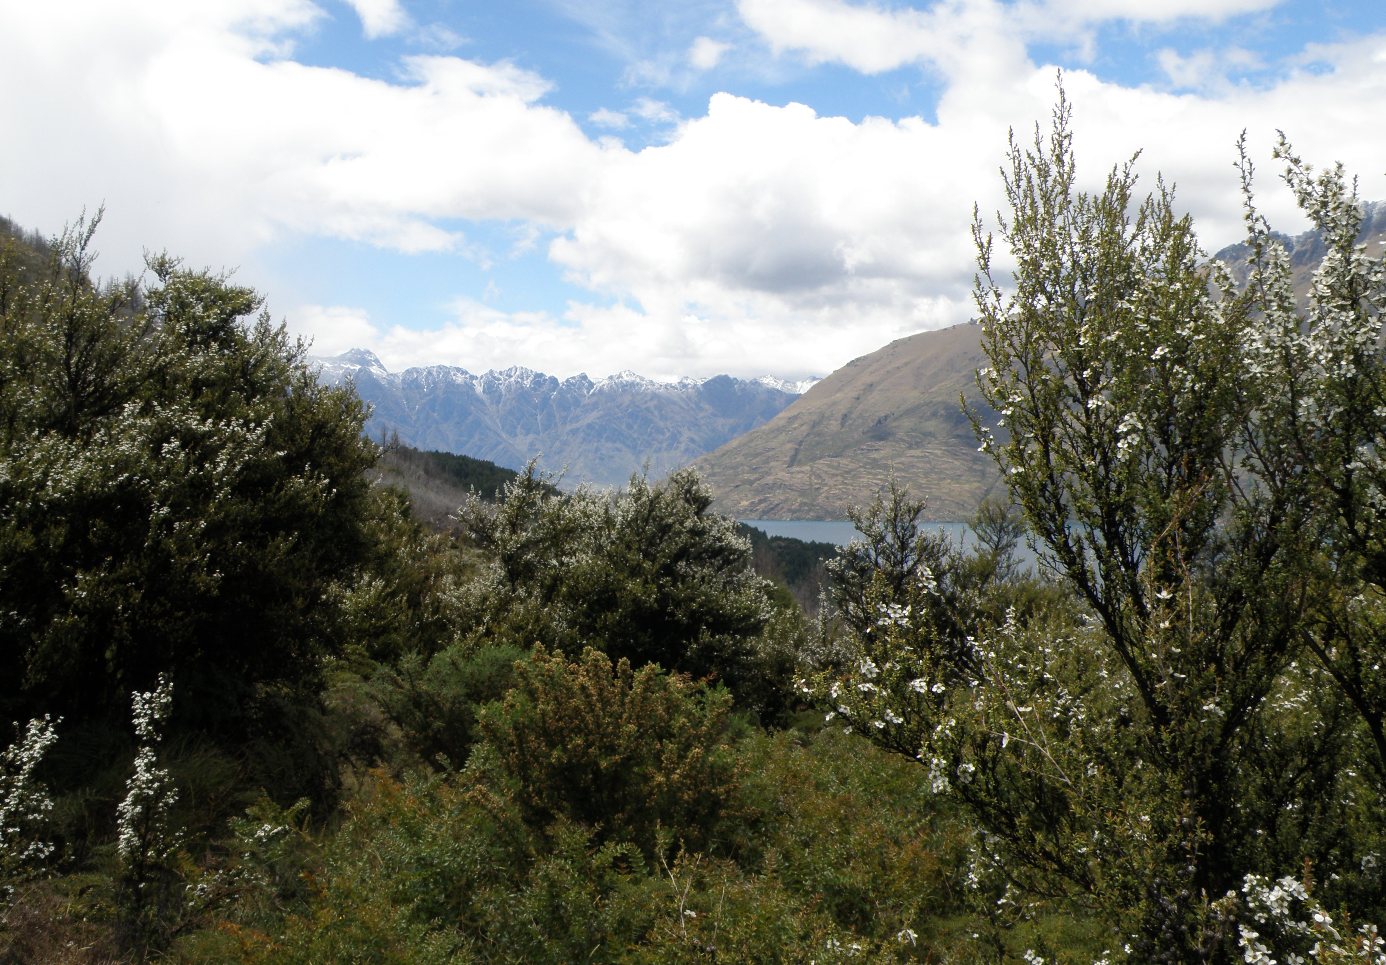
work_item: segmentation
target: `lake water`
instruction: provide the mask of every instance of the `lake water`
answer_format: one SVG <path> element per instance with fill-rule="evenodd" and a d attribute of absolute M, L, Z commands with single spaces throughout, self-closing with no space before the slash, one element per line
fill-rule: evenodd
<path fill-rule="evenodd" d="M 822 542 L 843 546 L 863 536 L 850 521 L 796 520 L 740 520 L 744 525 L 758 529 L 771 536 L 781 536 L 812 542 Z M 969 525 L 959 522 L 928 522 L 922 526 L 948 536 L 961 548 L 966 549 L 972 545 L 973 538 Z M 1038 560 L 1034 549 L 1023 540 L 1016 548 L 1015 557 L 1022 570 L 1035 571 L 1038 567 Z"/>
<path fill-rule="evenodd" d="M 771 536 L 780 536 L 813 542 L 821 542 L 845 545 L 863 536 L 849 520 L 740 520 L 743 524 L 760 530 Z M 929 528 L 946 534 L 964 546 L 970 545 L 971 531 L 966 524 L 958 522 L 935 522 L 924 524 Z"/>

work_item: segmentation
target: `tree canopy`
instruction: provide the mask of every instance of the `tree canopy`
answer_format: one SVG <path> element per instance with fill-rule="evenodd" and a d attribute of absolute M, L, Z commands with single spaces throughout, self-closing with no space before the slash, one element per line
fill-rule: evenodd
<path fill-rule="evenodd" d="M 1026 145 L 1012 139 L 1003 175 L 1008 206 L 996 226 L 1016 265 L 1011 279 L 994 275 L 994 238 L 978 218 L 976 296 L 988 365 L 977 374 L 984 399 L 1004 417 L 1004 436 L 974 420 L 983 448 L 994 456 L 1047 569 L 1073 596 L 1038 608 L 987 606 L 984 586 L 964 609 L 965 645 L 957 648 L 959 558 L 935 554 L 926 580 L 902 600 L 898 548 L 920 545 L 908 513 L 877 534 L 873 579 L 846 610 L 857 644 L 818 684 L 837 715 L 874 740 L 923 763 L 934 788 L 958 801 L 978 824 L 974 886 L 999 907 L 1023 915 L 1026 902 L 1059 901 L 1083 907 L 1112 929 L 1129 956 L 1142 961 L 1256 961 L 1258 934 L 1281 952 L 1308 953 L 1310 931 L 1265 919 L 1263 884 L 1317 869 L 1321 897 L 1372 917 L 1382 911 L 1376 857 L 1384 828 L 1370 815 L 1382 800 L 1382 586 L 1375 569 L 1381 543 L 1382 323 L 1386 270 L 1356 244 L 1361 209 L 1340 168 L 1316 175 L 1281 142 L 1286 178 L 1328 249 L 1304 308 L 1294 293 L 1287 258 L 1253 204 L 1251 164 L 1241 152 L 1251 280 L 1243 287 L 1198 248 L 1191 219 L 1176 213 L 1173 191 L 1161 181 L 1141 199 L 1133 161 L 1113 169 L 1098 192 L 1079 190 L 1068 104 L 1061 94 L 1050 131 Z"/>
<path fill-rule="evenodd" d="M 187 269 L 169 256 L 151 257 L 143 278 L 101 283 L 90 276 L 96 217 L 67 231 L 36 265 L 32 248 L 16 238 L 0 243 L 0 676 L 6 713 L 54 712 L 74 720 L 118 718 L 131 690 L 149 686 L 162 671 L 179 681 L 180 718 L 218 727 L 242 716 L 259 687 L 299 688 L 319 674 L 322 657 L 340 647 L 330 600 L 334 582 L 346 577 L 362 558 L 372 446 L 362 438 L 363 407 L 349 392 L 320 386 L 303 361 L 303 349 L 267 317 L 258 294 L 219 275 Z"/>

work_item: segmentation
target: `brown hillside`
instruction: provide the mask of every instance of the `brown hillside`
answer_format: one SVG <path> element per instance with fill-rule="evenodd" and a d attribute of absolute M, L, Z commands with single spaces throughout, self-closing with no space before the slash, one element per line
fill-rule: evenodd
<path fill-rule="evenodd" d="M 935 520 L 963 520 L 972 516 L 982 498 L 1000 483 L 992 460 L 980 454 L 970 425 L 958 407 L 962 394 L 995 425 L 995 414 L 979 405 L 973 373 L 983 364 L 978 325 L 965 324 L 903 338 L 838 370 L 766 424 L 693 463 L 715 490 L 718 510 L 742 518 L 841 519 L 850 507 L 866 503 L 892 475 L 927 500 Z M 1323 255 L 1322 239 L 1313 231 L 1296 236 L 1277 236 L 1288 252 L 1301 305 L 1307 303 L 1313 274 Z M 1386 247 L 1386 202 L 1365 203 L 1359 240 L 1374 257 Z M 1248 248 L 1235 244 L 1216 253 L 1240 283 L 1246 281 Z"/>
<path fill-rule="evenodd" d="M 742 518 L 841 519 L 850 507 L 866 503 L 892 475 L 928 500 L 932 517 L 942 520 L 967 519 L 999 478 L 992 460 L 978 452 L 973 431 L 959 404 L 960 394 L 976 405 L 977 395 L 973 373 L 983 362 L 978 325 L 965 324 L 902 338 L 839 369 L 766 424 L 738 438 L 693 463 L 717 494 L 717 510 Z"/>

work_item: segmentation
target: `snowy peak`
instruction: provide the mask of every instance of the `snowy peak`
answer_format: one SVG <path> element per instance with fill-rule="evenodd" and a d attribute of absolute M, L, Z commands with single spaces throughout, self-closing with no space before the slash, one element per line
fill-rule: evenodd
<path fill-rule="evenodd" d="M 798 397 L 793 384 L 770 379 L 744 380 L 722 375 L 707 379 L 688 378 L 662 383 L 627 370 L 595 380 L 583 374 L 561 380 L 519 365 L 475 375 L 460 367 L 436 365 L 389 373 L 373 353 L 357 349 L 335 357 L 316 359 L 323 383 L 350 383 L 372 410 L 367 430 L 372 439 L 395 433 L 407 444 L 486 459 L 516 469 L 537 457 L 546 470 L 566 472 L 566 482 L 618 485 L 646 467 L 655 477 L 685 464 L 774 417 Z"/>
<path fill-rule="evenodd" d="M 334 357 L 310 357 L 309 362 L 319 368 L 321 380 L 333 384 L 339 383 L 349 376 L 353 376 L 362 371 L 368 372 L 377 378 L 389 378 L 390 375 L 376 355 L 367 349 L 353 349 Z"/>
<path fill-rule="evenodd" d="M 798 380 L 786 380 L 771 376 L 763 376 L 756 379 L 755 382 L 766 387 L 796 395 L 802 395 L 819 382 L 820 378 L 814 377 Z"/>
<path fill-rule="evenodd" d="M 310 360 L 320 367 L 324 381 L 336 384 L 365 369 L 378 379 L 429 387 L 445 383 L 470 386 L 477 393 L 544 390 L 586 395 L 601 391 L 675 392 L 686 393 L 699 390 L 714 380 L 727 380 L 739 384 L 754 384 L 776 392 L 800 396 L 820 380 L 811 378 L 796 381 L 764 376 L 751 380 L 743 380 L 724 375 L 707 378 L 684 377 L 672 382 L 656 381 L 630 370 L 625 370 L 594 380 L 584 373 L 559 381 L 556 377 L 522 366 L 513 366 L 500 370 L 490 370 L 478 375 L 458 366 L 436 365 L 409 368 L 400 373 L 390 373 L 372 351 L 358 348 L 330 357 L 314 357 Z"/>

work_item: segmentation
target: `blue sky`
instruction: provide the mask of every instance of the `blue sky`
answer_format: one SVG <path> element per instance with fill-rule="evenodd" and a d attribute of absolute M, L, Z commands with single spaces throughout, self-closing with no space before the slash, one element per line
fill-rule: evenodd
<path fill-rule="evenodd" d="M 1074 107 L 1080 168 L 1093 182 L 1138 148 L 1147 184 L 1162 170 L 1212 249 L 1236 240 L 1240 226 L 1233 144 L 1247 130 L 1263 209 L 1286 231 L 1302 227 L 1268 153 L 1279 128 L 1310 161 L 1345 163 L 1368 199 L 1386 198 L 1386 4 L 1376 0 L 1299 3 L 1270 0 L 690 0 L 640 3 L 623 0 L 98 0 L 0 0 L 0 212 L 47 233 L 104 203 L 100 272 L 137 272 L 144 249 L 166 249 L 199 266 L 232 269 L 321 354 L 368 346 L 392 369 L 441 362 L 480 371 L 520 364 L 562 376 L 632 370 L 657 378 L 710 374 L 820 376 L 899 336 L 968 320 L 973 257 L 968 234 L 973 204 L 994 212 L 1008 128 L 1026 131 L 1049 114 L 1059 68 Z"/>

